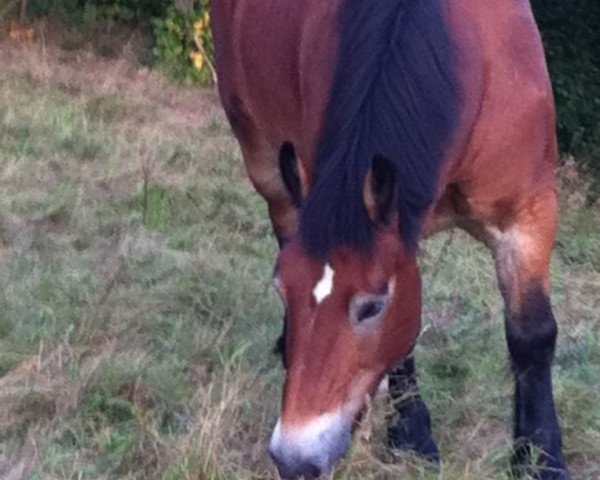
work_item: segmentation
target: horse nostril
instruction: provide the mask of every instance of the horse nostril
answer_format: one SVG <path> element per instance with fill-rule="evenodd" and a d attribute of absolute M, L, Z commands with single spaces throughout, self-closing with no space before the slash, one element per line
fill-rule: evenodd
<path fill-rule="evenodd" d="M 278 471 L 281 478 L 287 480 L 294 479 L 300 476 L 296 473 L 293 462 L 290 462 L 290 459 L 280 450 L 271 446 L 269 449 L 269 453 L 272 459 L 276 466 Z"/>
<path fill-rule="evenodd" d="M 315 479 L 332 469 L 343 456 L 350 446 L 351 440 L 351 419 L 335 412 L 330 414 L 325 414 L 310 421 L 300 427 L 293 428 L 283 431 L 280 418 L 274 429 L 269 448 L 270 454 L 282 478 L 287 480 L 306 479 Z"/>
<path fill-rule="evenodd" d="M 275 462 L 277 466 L 277 469 L 281 478 L 285 480 L 297 480 L 301 478 L 307 480 L 314 480 L 321 476 L 324 471 L 319 466 L 312 464 L 297 464 L 293 463 L 289 464 L 279 463 Z"/>
<path fill-rule="evenodd" d="M 270 448 L 269 452 L 277 468 L 281 478 L 287 480 L 294 480 L 302 478 L 309 480 L 315 479 L 324 473 L 324 468 L 311 461 L 303 461 L 293 456 L 288 455 L 274 448 Z"/>
<path fill-rule="evenodd" d="M 323 471 L 319 466 L 312 464 L 306 464 L 302 470 L 301 475 L 305 477 L 303 478 L 310 479 L 315 479 L 319 477 L 323 472 Z"/>

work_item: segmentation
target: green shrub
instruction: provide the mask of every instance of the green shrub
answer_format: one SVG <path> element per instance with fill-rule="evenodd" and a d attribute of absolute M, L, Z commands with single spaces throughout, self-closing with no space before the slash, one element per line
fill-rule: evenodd
<path fill-rule="evenodd" d="M 210 28 L 209 1 L 203 1 L 197 8 L 190 13 L 185 13 L 172 7 L 168 9 L 165 17 L 153 20 L 155 39 L 155 46 L 154 51 L 156 59 L 172 78 L 179 81 L 187 81 L 207 85 L 214 83 L 214 74 L 212 65 L 214 54 L 212 35 Z"/>
<path fill-rule="evenodd" d="M 172 2 L 168 0 L 29 0 L 28 6 L 29 14 L 36 17 L 54 14 L 68 23 L 78 25 L 85 23 L 110 20 L 117 22 L 136 23 L 143 22 L 155 17 L 163 16 Z"/>
<path fill-rule="evenodd" d="M 566 154 L 573 155 L 578 163 L 589 173 L 593 183 L 591 194 L 596 199 L 600 193 L 600 2 L 596 0 L 580 0 L 576 2 L 567 2 L 563 0 L 532 0 L 535 15 L 541 30 L 553 83 L 558 113 L 558 132 L 561 151 Z"/>
<path fill-rule="evenodd" d="M 69 25 L 79 26 L 105 22 L 124 23 L 136 25 L 151 21 L 153 28 L 155 44 L 153 51 L 156 60 L 174 80 L 207 85 L 214 83 L 215 75 L 213 67 L 214 50 L 210 25 L 210 0 L 197 0 L 190 2 L 191 10 L 185 12 L 176 8 L 171 0 L 29 0 L 28 8 L 30 16 L 37 17 L 52 15 Z"/>
<path fill-rule="evenodd" d="M 558 133 L 562 153 L 572 155 L 592 179 L 592 196 L 597 199 L 600 190 L 600 0 L 580 0 L 576 2 L 567 2 L 563 0 L 532 0 L 532 6 L 541 30 L 552 78 L 558 113 Z M 151 20 L 155 38 L 154 56 L 156 60 L 173 79 L 207 85 L 215 80 L 212 65 L 214 50 L 209 24 L 209 0 L 197 0 L 188 2 L 194 6 L 191 12 L 185 13 L 175 8 L 172 0 L 29 0 L 29 13 L 37 17 L 54 13 L 69 24 L 104 21 L 121 22 L 135 24 Z"/>

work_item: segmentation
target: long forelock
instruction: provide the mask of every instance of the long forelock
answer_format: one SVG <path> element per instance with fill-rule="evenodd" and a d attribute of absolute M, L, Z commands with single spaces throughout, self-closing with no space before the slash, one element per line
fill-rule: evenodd
<path fill-rule="evenodd" d="M 437 190 L 437 183 L 447 144 L 457 123 L 458 111 L 458 82 L 455 70 L 454 49 L 444 16 L 444 0 L 343 0 L 339 16 L 339 48 L 336 69 L 324 128 L 317 154 L 315 180 L 300 218 L 300 232 L 303 245 L 311 256 L 324 257 L 341 244 L 366 252 L 373 248 L 374 228 L 363 201 L 364 182 L 374 155 L 384 155 L 395 164 L 399 189 L 398 206 L 402 237 L 409 248 L 416 246 L 424 213 L 434 200 Z"/>

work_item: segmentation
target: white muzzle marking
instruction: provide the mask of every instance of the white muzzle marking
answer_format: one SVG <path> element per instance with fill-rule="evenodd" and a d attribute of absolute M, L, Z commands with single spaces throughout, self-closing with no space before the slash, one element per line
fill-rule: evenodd
<path fill-rule="evenodd" d="M 269 448 L 273 456 L 278 462 L 280 467 L 284 465 L 294 467 L 305 464 L 311 464 L 319 468 L 321 472 L 329 471 L 343 456 L 350 446 L 351 438 L 351 428 L 352 420 L 347 418 L 340 410 L 335 412 L 324 414 L 299 427 L 291 428 L 284 428 L 279 418 L 273 432 Z"/>
<path fill-rule="evenodd" d="M 279 446 L 284 440 L 286 444 L 293 444 L 297 451 L 300 453 L 304 452 L 309 453 L 316 449 L 312 447 L 322 448 L 322 445 L 315 445 L 323 438 L 323 433 L 328 431 L 338 423 L 341 416 L 337 413 L 329 413 L 320 416 L 301 427 L 286 430 L 284 435 L 282 428 L 281 419 L 278 420 L 273 432 L 271 442 L 271 446 Z"/>

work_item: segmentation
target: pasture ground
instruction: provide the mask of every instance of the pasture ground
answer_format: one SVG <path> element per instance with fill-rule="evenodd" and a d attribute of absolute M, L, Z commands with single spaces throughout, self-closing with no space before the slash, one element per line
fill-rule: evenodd
<path fill-rule="evenodd" d="M 0 479 L 275 479 L 265 448 L 276 418 L 283 375 L 279 359 L 271 353 L 281 327 L 281 308 L 269 283 L 275 248 L 264 205 L 247 181 L 238 152 L 213 91 L 176 87 L 128 59 L 126 41 L 118 58 L 101 58 L 85 49 L 60 49 L 39 44 L 27 50 L 0 43 Z M 509 479 L 512 380 L 503 335 L 502 308 L 489 252 L 458 231 L 425 242 L 420 256 L 424 274 L 425 308 L 422 338 L 417 353 L 424 396 L 430 406 L 444 464 L 438 472 L 413 457 L 391 455 L 383 445 L 386 401 L 378 398 L 355 439 L 352 454 L 335 475 L 335 479 Z M 553 266 L 555 311 L 561 328 L 554 376 L 566 454 L 577 480 L 600 479 L 600 211 L 583 207 L 583 184 L 573 167 L 562 168 L 562 222 Z"/>

